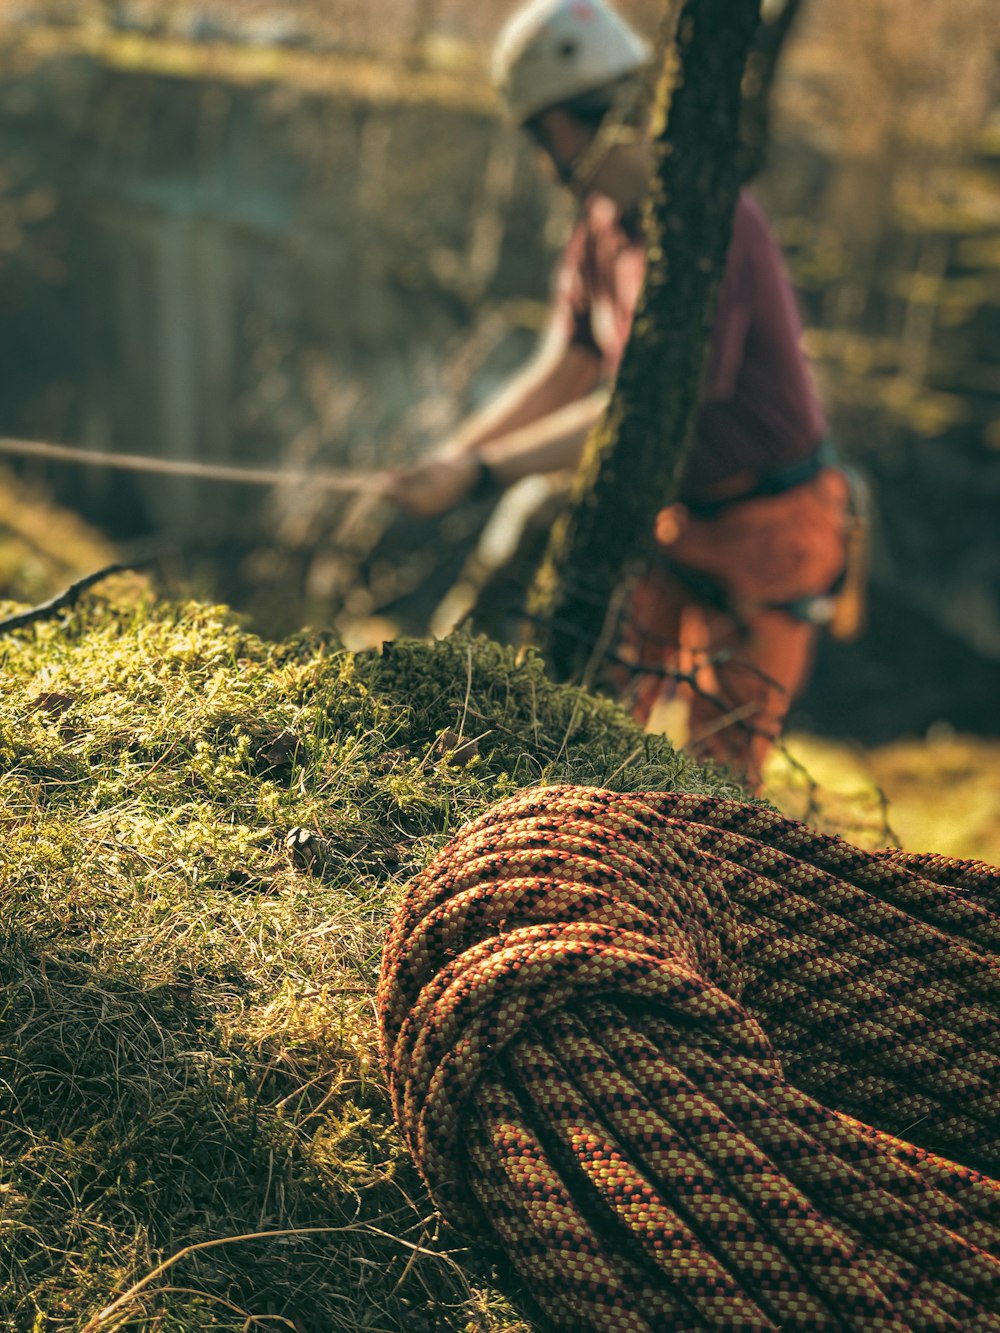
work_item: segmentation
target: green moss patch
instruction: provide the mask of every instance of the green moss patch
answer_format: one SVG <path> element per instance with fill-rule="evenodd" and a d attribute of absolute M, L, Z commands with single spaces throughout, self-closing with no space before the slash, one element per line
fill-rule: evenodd
<path fill-rule="evenodd" d="M 374 1036 L 373 993 L 386 924 L 406 880 L 467 820 L 513 790 L 540 782 L 577 781 L 633 789 L 735 790 L 640 731 L 613 705 L 547 682 L 540 662 L 475 638 L 393 644 L 381 653 L 351 655 L 318 635 L 273 645 L 246 634 L 226 611 L 199 605 L 97 605 L 0 641 L 5 683 L 0 704 L 0 1325 L 15 1331 L 293 1329 L 300 1332 L 529 1329 L 493 1286 L 489 1261 L 440 1228 L 388 1115 Z"/>

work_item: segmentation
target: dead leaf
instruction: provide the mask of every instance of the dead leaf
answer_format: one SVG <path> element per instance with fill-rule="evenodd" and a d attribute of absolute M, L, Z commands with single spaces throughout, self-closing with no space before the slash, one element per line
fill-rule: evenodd
<path fill-rule="evenodd" d="M 238 868 L 228 870 L 222 882 L 221 887 L 234 891 L 245 891 L 263 894 L 270 893 L 274 890 L 274 882 L 266 877 Z"/>
<path fill-rule="evenodd" d="M 331 846 L 323 837 L 311 830 L 301 827 L 294 827 L 286 834 L 284 842 L 293 866 L 317 874 L 322 874 L 332 861 L 333 855 Z"/>
<path fill-rule="evenodd" d="M 298 734 L 290 730 L 285 730 L 272 737 L 265 739 L 257 749 L 257 760 L 264 769 L 276 769 L 290 766 L 295 760 L 302 743 Z"/>
<path fill-rule="evenodd" d="M 436 751 L 441 757 L 446 758 L 449 764 L 460 767 L 468 765 L 479 753 L 479 745 L 476 739 L 464 739 L 458 734 L 451 730 L 447 730 L 439 736 L 435 747 Z"/>
<path fill-rule="evenodd" d="M 32 709 L 44 711 L 52 716 L 60 716 L 67 712 L 77 701 L 77 696 L 71 694 L 53 691 L 39 693 L 32 702 Z"/>

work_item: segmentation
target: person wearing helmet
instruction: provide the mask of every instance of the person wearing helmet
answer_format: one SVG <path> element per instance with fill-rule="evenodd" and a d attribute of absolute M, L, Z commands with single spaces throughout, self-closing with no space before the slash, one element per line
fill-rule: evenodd
<path fill-rule="evenodd" d="M 803 352 L 797 307 L 780 252 L 759 204 L 744 190 L 738 202 L 711 338 L 693 446 L 676 502 L 657 516 L 655 562 L 634 590 L 614 680 L 636 718 L 645 723 L 658 700 L 669 695 L 686 703 L 689 750 L 735 769 L 751 787 L 760 787 L 763 761 L 809 671 L 818 625 L 832 603 L 827 595 L 844 569 L 848 485 L 840 470 L 828 464 L 825 421 Z M 492 404 L 465 423 L 448 443 L 411 467 L 385 473 L 384 493 L 415 514 L 437 516 L 486 485 L 506 487 L 531 474 L 575 468 L 588 433 L 601 416 L 628 339 L 646 265 L 639 210 L 653 168 L 653 151 L 639 96 L 651 49 L 604 0 L 532 0 L 509 19 L 495 47 L 493 77 L 511 113 L 539 147 L 544 161 L 580 201 L 580 213 L 557 272 L 551 321 L 538 353 Z"/>

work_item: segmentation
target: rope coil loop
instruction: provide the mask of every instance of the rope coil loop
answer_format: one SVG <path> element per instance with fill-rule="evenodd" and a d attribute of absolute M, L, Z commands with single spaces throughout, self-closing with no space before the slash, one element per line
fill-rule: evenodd
<path fill-rule="evenodd" d="M 389 931 L 378 992 L 382 1046 L 395 1117 L 439 1209 L 455 1225 L 504 1249 L 555 1328 L 635 1333 L 672 1329 L 1000 1329 L 1000 1185 L 979 1169 L 1000 1166 L 1000 986 L 997 872 L 977 863 L 858 850 L 759 807 L 710 797 L 555 787 L 521 793 L 465 828 L 410 886 Z"/>

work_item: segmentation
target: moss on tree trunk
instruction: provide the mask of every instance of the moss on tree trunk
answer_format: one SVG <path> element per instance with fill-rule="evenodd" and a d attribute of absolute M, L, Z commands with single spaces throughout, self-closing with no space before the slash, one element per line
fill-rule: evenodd
<path fill-rule="evenodd" d="M 530 608 L 538 625 L 538 642 L 557 679 L 579 678 L 605 633 L 614 596 L 628 567 L 649 551 L 656 512 L 675 496 L 688 451 L 717 295 L 745 164 L 740 150 L 741 83 L 759 19 L 759 0 L 687 0 L 678 22 L 676 52 L 678 72 L 666 128 L 656 140 L 658 162 L 645 211 L 647 270 L 631 336 L 607 413 L 589 440 L 576 480 L 572 506 L 556 528 L 530 597 Z"/>

